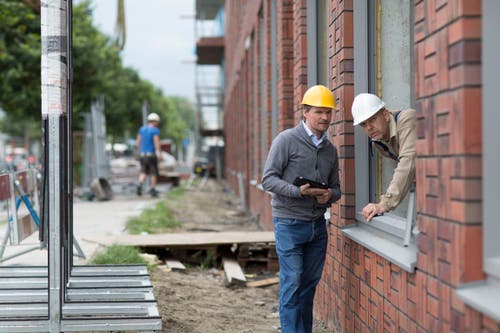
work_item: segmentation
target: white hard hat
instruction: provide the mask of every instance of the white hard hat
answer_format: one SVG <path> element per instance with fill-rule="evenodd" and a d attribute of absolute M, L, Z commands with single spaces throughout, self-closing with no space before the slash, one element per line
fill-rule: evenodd
<path fill-rule="evenodd" d="M 374 115 L 380 110 L 385 107 L 385 103 L 377 96 L 373 94 L 367 93 L 359 93 L 355 98 L 353 102 L 352 107 L 353 125 L 357 125 L 365 121 Z"/>
<path fill-rule="evenodd" d="M 160 120 L 160 118 L 158 114 L 156 113 L 150 113 L 147 118 L 148 121 L 153 122 L 153 121 L 155 122 L 159 122 Z"/>

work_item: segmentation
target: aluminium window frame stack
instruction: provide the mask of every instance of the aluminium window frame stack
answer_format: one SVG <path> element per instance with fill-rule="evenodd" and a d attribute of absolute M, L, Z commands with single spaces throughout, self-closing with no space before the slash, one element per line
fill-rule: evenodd
<path fill-rule="evenodd" d="M 43 207 L 42 218 L 48 246 L 48 267 L 18 266 L 14 267 L 0 266 L 0 332 L 62 332 L 111 331 L 118 330 L 148 332 L 161 330 L 161 319 L 154 299 L 147 269 L 144 265 L 112 266 L 73 266 L 72 257 L 72 175 L 70 170 L 72 150 L 71 134 L 71 69 L 71 19 L 72 0 L 41 0 L 42 47 L 42 121 L 44 132 L 44 156 Z"/>

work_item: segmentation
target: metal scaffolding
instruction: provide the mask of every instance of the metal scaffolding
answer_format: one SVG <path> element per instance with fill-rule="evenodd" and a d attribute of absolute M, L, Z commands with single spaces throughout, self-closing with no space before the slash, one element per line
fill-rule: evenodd
<path fill-rule="evenodd" d="M 215 166 L 217 178 L 222 178 L 224 145 L 223 114 L 224 92 L 224 0 L 196 0 L 195 32 L 197 60 L 195 70 L 195 83 L 197 114 L 196 123 L 197 154 L 204 152 Z"/>
<path fill-rule="evenodd" d="M 71 120 L 71 16 L 72 0 L 41 0 L 42 73 L 42 124 L 44 133 L 44 153 L 42 221 L 43 228 L 48 234 L 44 237 L 48 244 L 48 267 L 10 267 L 0 266 L 0 332 L 52 332 L 113 331 L 155 331 L 161 329 L 161 318 L 158 312 L 147 270 L 144 265 L 110 266 L 73 266 L 72 207 L 72 163 Z"/>

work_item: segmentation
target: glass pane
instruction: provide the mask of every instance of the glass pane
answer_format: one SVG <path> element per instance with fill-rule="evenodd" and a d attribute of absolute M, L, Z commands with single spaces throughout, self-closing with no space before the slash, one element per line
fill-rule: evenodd
<path fill-rule="evenodd" d="M 411 37 L 413 32 L 412 27 L 411 10 L 412 0 L 385 0 L 381 2 L 380 25 L 381 29 L 380 34 L 380 55 L 381 77 L 377 82 L 377 86 L 380 85 L 382 96 L 381 96 L 389 110 L 400 110 L 412 107 L 412 87 L 413 83 L 412 72 L 413 68 L 412 45 Z M 382 158 L 381 161 L 382 170 L 375 176 L 381 178 L 378 182 L 377 196 L 385 192 L 392 178 L 396 162 L 387 158 Z M 392 213 L 406 217 L 408 205 L 407 198 Z"/>

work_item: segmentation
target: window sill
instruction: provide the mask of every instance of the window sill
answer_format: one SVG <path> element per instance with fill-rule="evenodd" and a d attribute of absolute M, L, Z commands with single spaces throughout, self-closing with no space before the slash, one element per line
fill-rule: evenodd
<path fill-rule="evenodd" d="M 377 229 L 363 223 L 359 223 L 356 225 L 347 227 L 342 230 L 342 233 L 347 237 L 358 243 L 384 258 L 408 272 L 413 273 L 415 270 L 417 259 L 417 254 L 418 250 L 416 245 L 412 242 L 408 247 L 402 246 L 402 239 L 391 234 Z"/>
<path fill-rule="evenodd" d="M 469 306 L 482 313 L 487 315 L 496 321 L 500 323 L 500 280 L 491 278 L 488 280 L 480 283 L 476 283 L 461 287 L 457 290 L 457 294 L 462 301 Z"/>
<path fill-rule="evenodd" d="M 369 222 L 360 222 L 360 224 L 363 224 L 386 233 L 388 233 L 399 238 L 403 239 L 404 237 L 406 225 L 406 219 L 391 213 L 386 213 L 380 216 L 376 216 Z M 356 215 L 358 221 L 365 221 L 360 211 Z"/>

